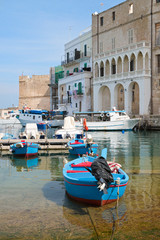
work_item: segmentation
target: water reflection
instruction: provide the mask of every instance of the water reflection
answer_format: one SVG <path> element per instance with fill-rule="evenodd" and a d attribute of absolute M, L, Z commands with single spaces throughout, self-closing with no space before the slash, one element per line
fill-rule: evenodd
<path fill-rule="evenodd" d="M 16 167 L 17 172 L 30 171 L 34 168 L 38 166 L 39 162 L 38 157 L 30 158 L 31 159 L 21 158 L 17 158 L 13 157 L 12 159 L 12 163 L 10 164 L 15 167 Z"/>
<path fill-rule="evenodd" d="M 135 133 L 126 131 L 123 135 L 121 132 L 102 132 L 97 133 L 93 132 L 92 134 L 95 142 L 99 144 L 99 155 L 103 147 L 108 147 L 108 160 L 115 158 L 129 175 L 129 182 L 125 194 L 119 202 L 119 207 L 116 209 L 116 202 L 99 208 L 72 201 L 67 195 L 66 196 L 62 172 L 64 160 L 73 160 L 69 155 L 50 151 L 39 151 L 37 166 L 34 162 L 35 159 L 29 160 L 14 159 L 6 153 L 1 153 L 0 158 L 0 207 L 1 218 L 0 221 L 0 239 L 72 239 L 135 239 L 158 240 L 160 227 L 159 223 L 160 201 L 160 166 L 159 162 L 160 158 L 160 132 L 139 132 Z"/>

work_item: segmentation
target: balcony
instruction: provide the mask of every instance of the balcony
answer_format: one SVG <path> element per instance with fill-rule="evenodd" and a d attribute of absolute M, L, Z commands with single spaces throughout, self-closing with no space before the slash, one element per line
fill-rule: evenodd
<path fill-rule="evenodd" d="M 77 51 L 73 53 L 72 51 L 70 54 L 71 56 L 66 58 L 65 56 L 65 59 L 61 61 L 61 66 L 67 67 L 76 64 L 74 63 L 78 63 L 86 60 L 90 58 L 91 56 L 91 52 L 87 52 L 85 53 L 80 51 Z"/>

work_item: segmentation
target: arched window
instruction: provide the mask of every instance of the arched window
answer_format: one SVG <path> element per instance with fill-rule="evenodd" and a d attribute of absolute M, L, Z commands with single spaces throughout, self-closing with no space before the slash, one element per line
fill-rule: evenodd
<path fill-rule="evenodd" d="M 111 64 L 112 68 L 112 74 L 116 74 L 116 64 L 115 59 L 112 59 L 112 66 Z"/>
<path fill-rule="evenodd" d="M 138 69 L 136 70 L 142 70 L 143 68 L 143 56 L 142 52 L 140 52 L 138 53 L 137 62 L 137 67 Z"/>
<path fill-rule="evenodd" d="M 97 62 L 95 65 L 95 77 L 99 77 L 99 67 Z"/>
<path fill-rule="evenodd" d="M 135 71 L 135 56 L 136 55 L 132 54 L 130 60 L 130 71 Z"/>
<path fill-rule="evenodd" d="M 124 66 L 123 70 L 124 72 L 128 72 L 129 70 L 129 60 L 127 55 L 125 55 L 124 60 Z"/>
<path fill-rule="evenodd" d="M 103 77 L 104 75 L 104 64 L 101 60 L 100 67 L 100 77 Z"/>
<path fill-rule="evenodd" d="M 118 57 L 117 66 L 117 73 L 122 73 L 122 61 L 121 57 Z"/>
<path fill-rule="evenodd" d="M 107 77 L 110 73 L 110 65 L 109 60 L 107 60 L 105 66 L 105 74 Z"/>

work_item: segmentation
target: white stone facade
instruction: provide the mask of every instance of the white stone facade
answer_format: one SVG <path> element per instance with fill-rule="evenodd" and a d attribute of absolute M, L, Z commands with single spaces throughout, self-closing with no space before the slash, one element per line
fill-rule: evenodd
<path fill-rule="evenodd" d="M 134 115 L 160 114 L 160 32 L 160 0 L 128 0 L 112 8 L 100 13 L 96 13 L 92 15 L 92 48 L 93 70 L 93 95 L 94 111 L 110 109 L 114 106 L 118 109 L 123 109 L 128 113 Z"/>
<path fill-rule="evenodd" d="M 64 78 L 59 80 L 58 87 L 59 104 L 65 103 L 68 111 L 69 115 L 71 115 L 76 111 L 91 111 L 91 91 L 92 69 L 92 59 L 91 55 L 92 51 L 92 36 L 91 27 L 85 31 L 78 37 L 65 45 L 65 54 L 62 59 L 62 63 L 61 63 L 64 68 Z"/>
<path fill-rule="evenodd" d="M 94 81 L 93 85 L 94 91 L 94 111 L 103 110 L 103 105 L 109 110 L 114 106 L 118 107 L 118 103 L 119 99 L 117 95 L 118 95 L 118 90 L 117 86 L 121 85 L 124 91 L 124 108 L 128 113 L 132 113 L 132 105 L 131 101 L 132 95 L 132 87 L 134 82 L 138 83 L 139 89 L 139 93 L 140 97 L 139 102 L 140 103 L 139 110 L 139 114 L 148 114 L 150 101 L 150 91 L 151 93 L 150 80 L 151 75 L 150 66 L 150 48 L 148 43 L 142 42 L 135 44 L 130 45 L 132 46 L 127 46 L 124 48 L 115 49 L 114 51 L 109 51 L 103 54 L 96 55 L 94 59 Z M 106 104 L 102 104 L 101 100 L 101 96 L 103 92 L 101 90 L 106 86 L 109 90 L 111 98 L 110 100 L 110 104 Z M 135 66 L 133 71 L 126 71 L 125 69 L 129 70 L 131 58 L 135 58 L 134 59 Z M 113 61 L 115 61 L 116 69 L 115 74 L 112 74 L 111 66 Z M 103 68 L 105 70 L 99 70 Z M 99 73 L 102 71 L 104 73 Z"/>

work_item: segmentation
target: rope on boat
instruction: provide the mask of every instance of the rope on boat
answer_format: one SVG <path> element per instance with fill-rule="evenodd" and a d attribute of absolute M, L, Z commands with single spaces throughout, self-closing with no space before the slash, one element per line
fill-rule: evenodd
<path fill-rule="evenodd" d="M 117 199 L 115 207 L 117 214 L 117 219 L 119 222 L 118 213 L 118 208 L 119 196 L 119 192 L 120 178 L 118 177 L 115 181 L 115 182 L 118 186 L 117 193 Z M 116 229 L 116 222 L 113 218 L 113 221 L 112 234 L 110 240 L 113 240 Z M 118 224 L 119 226 L 119 223 Z"/>
<path fill-rule="evenodd" d="M 97 233 L 96 227 L 93 221 L 88 208 L 86 206 L 86 209 L 90 218 L 92 225 L 96 235 L 97 239 L 98 240 L 99 240 L 98 231 Z"/>
<path fill-rule="evenodd" d="M 118 177 L 116 181 L 115 181 L 118 186 L 117 193 L 117 206 L 118 208 L 119 196 L 119 188 L 120 182 L 120 178 Z"/>

